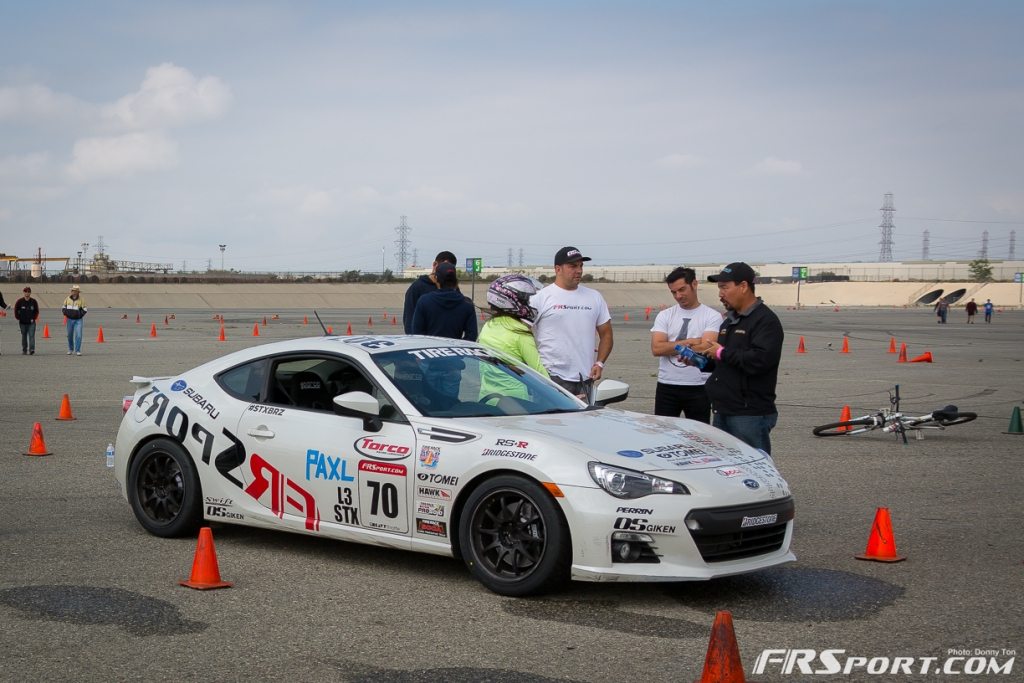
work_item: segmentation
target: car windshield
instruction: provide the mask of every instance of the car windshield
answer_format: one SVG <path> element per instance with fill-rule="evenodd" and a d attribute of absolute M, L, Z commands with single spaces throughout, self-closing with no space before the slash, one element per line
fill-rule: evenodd
<path fill-rule="evenodd" d="M 374 354 L 373 359 L 399 390 L 423 415 L 433 417 L 473 417 L 519 415 L 582 411 L 586 407 L 528 368 L 505 357 L 501 357 L 486 349 L 471 347 L 430 348 Z"/>

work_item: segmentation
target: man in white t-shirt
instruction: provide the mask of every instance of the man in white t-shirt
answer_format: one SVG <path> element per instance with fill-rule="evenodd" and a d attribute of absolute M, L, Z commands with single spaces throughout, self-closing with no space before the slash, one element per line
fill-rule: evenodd
<path fill-rule="evenodd" d="M 664 310 L 657 315 L 651 330 L 651 350 L 653 355 L 659 358 L 659 368 L 655 399 L 655 415 L 677 417 L 682 413 L 684 417 L 706 423 L 710 422 L 710 404 L 704 386 L 710 374 L 682 362 L 676 349 L 677 345 L 690 347 L 703 341 L 716 341 L 723 318 L 718 311 L 698 301 L 696 272 L 690 268 L 680 267 L 673 270 L 665 280 L 672 295 L 678 305 Z"/>
<path fill-rule="evenodd" d="M 554 381 L 576 395 L 589 396 L 593 382 L 601 378 L 604 365 L 612 350 L 613 338 L 610 313 L 607 304 L 599 292 L 580 284 L 583 273 L 583 262 L 591 260 L 574 247 L 564 247 L 555 254 L 555 282 L 531 297 L 531 304 L 537 311 L 534 332 L 542 362 Z M 595 356 L 595 334 L 598 340 Z"/>

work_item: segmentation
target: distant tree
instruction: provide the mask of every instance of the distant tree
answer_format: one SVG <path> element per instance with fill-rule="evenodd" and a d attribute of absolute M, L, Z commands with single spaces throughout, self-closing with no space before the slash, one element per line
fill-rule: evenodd
<path fill-rule="evenodd" d="M 986 282 L 992 279 L 993 268 L 987 259 L 975 259 L 969 263 L 968 267 L 972 280 Z"/>

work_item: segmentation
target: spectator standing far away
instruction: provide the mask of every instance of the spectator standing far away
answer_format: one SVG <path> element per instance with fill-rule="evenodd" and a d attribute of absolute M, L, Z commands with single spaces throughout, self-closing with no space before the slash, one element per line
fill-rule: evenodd
<path fill-rule="evenodd" d="M 403 314 L 403 328 L 406 334 L 413 334 L 412 327 L 412 322 L 417 302 L 424 295 L 435 291 L 439 288 L 436 273 L 437 268 L 440 263 L 448 263 L 454 266 L 458 265 L 456 257 L 451 251 L 442 251 L 437 254 L 432 264 L 432 269 L 430 274 L 419 276 L 409 287 L 405 295 Z"/>
<path fill-rule="evenodd" d="M 10 307 L 6 303 L 3 298 L 2 294 L 0 294 L 0 310 L 4 310 L 5 311 L 9 309 Z"/>
<path fill-rule="evenodd" d="M 81 348 L 84 324 L 84 317 L 88 311 L 80 292 L 80 286 L 76 284 L 71 287 L 70 295 L 63 301 L 62 312 L 67 319 L 67 328 L 68 350 L 67 355 L 74 353 L 81 357 Z"/>
<path fill-rule="evenodd" d="M 476 341 L 478 330 L 475 309 L 471 301 L 459 291 L 455 266 L 447 262 L 437 263 L 434 274 L 441 289 L 422 295 L 416 304 L 412 320 L 412 334 L 418 334 Z"/>
<path fill-rule="evenodd" d="M 984 315 L 984 319 L 986 323 L 991 323 L 992 315 L 994 306 L 989 298 L 983 305 Z"/>
<path fill-rule="evenodd" d="M 601 379 L 604 367 L 613 347 L 613 333 L 608 306 L 600 293 L 580 284 L 583 274 L 583 262 L 591 260 L 574 247 L 568 246 L 557 251 L 554 261 L 555 282 L 545 287 L 531 299 L 531 304 L 537 311 L 534 332 L 541 358 L 553 381 L 577 396 L 589 396 L 593 382 Z M 596 358 L 594 348 L 595 332 L 598 339 Z"/>
<path fill-rule="evenodd" d="M 702 353 L 711 360 L 706 369 L 713 371 L 705 386 L 714 412 L 712 425 L 729 433 L 752 446 L 771 454 L 770 432 L 777 422 L 778 415 L 775 403 L 778 369 L 781 357 L 784 334 L 780 319 L 755 294 L 754 271 L 746 263 L 736 262 L 728 265 L 717 275 L 709 276 L 709 281 L 718 283 L 720 300 L 728 311 L 719 331 L 717 341 L 693 346 L 695 351 Z"/>
<path fill-rule="evenodd" d="M 965 306 L 968 318 L 968 324 L 974 324 L 974 318 L 977 313 L 978 307 L 973 297 Z"/>
<path fill-rule="evenodd" d="M 31 355 L 35 354 L 35 340 L 36 322 L 40 312 L 38 303 L 31 295 L 31 288 L 27 286 L 23 290 L 23 296 L 15 304 L 15 316 L 18 320 L 21 333 L 22 353 Z"/>
<path fill-rule="evenodd" d="M 717 339 L 723 316 L 718 311 L 699 302 L 697 290 L 698 284 L 695 271 L 690 268 L 680 267 L 673 270 L 665 279 L 669 290 L 678 305 L 664 310 L 657 315 L 651 330 L 651 354 L 660 359 L 654 406 L 654 415 L 676 417 L 681 415 L 705 423 L 710 423 L 710 404 L 704 385 L 711 375 L 681 361 L 676 346 L 692 346 L 701 342 L 712 342 Z"/>

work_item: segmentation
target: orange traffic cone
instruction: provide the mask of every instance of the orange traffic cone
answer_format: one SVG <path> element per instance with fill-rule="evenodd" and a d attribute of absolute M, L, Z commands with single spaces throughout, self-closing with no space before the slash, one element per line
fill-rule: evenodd
<path fill-rule="evenodd" d="M 154 338 L 158 336 L 156 327 L 155 323 L 151 323 L 150 338 Z"/>
<path fill-rule="evenodd" d="M 630 320 L 628 311 L 627 313 L 624 314 L 624 321 L 628 322 Z"/>
<path fill-rule="evenodd" d="M 801 354 L 806 353 L 805 346 L 805 341 L 803 336 L 800 336 L 798 345 L 796 353 Z"/>
<path fill-rule="evenodd" d="M 105 343 L 105 340 L 102 326 L 98 326 L 98 332 L 97 336 L 96 343 Z"/>
<path fill-rule="evenodd" d="M 350 336 L 353 334 L 352 329 L 351 323 L 347 323 L 347 327 L 345 335 Z"/>
<path fill-rule="evenodd" d="M 252 332 L 252 336 L 256 337 L 260 337 L 259 325 L 258 323 L 254 323 L 253 331 Z"/>
<path fill-rule="evenodd" d="M 211 527 L 201 527 L 189 581 L 179 581 L 179 585 L 201 590 L 231 587 L 233 583 L 221 581 L 213 540 Z"/>
<path fill-rule="evenodd" d="M 373 327 L 373 319 L 371 315 L 369 318 L 368 316 L 368 323 L 367 323 L 369 327 Z"/>
<path fill-rule="evenodd" d="M 849 341 L 847 336 L 843 336 L 843 344 L 840 353 L 846 354 L 850 353 L 849 345 Z"/>
<path fill-rule="evenodd" d="M 386 322 L 388 320 L 389 316 L 387 311 L 384 311 L 383 314 L 383 320 Z"/>
<path fill-rule="evenodd" d="M 888 353 L 893 353 L 893 354 L 897 353 L 896 341 L 894 337 L 891 337 L 889 346 Z"/>
<path fill-rule="evenodd" d="M 329 335 L 333 335 L 333 328 L 332 326 L 328 326 L 327 329 L 327 334 Z"/>
<path fill-rule="evenodd" d="M 47 448 L 44 439 L 40 422 L 36 422 L 34 425 L 29 447 L 28 451 L 23 455 L 34 456 L 45 456 L 53 454 Z"/>
<path fill-rule="evenodd" d="M 303 321 L 303 325 L 308 325 L 308 316 L 304 316 Z"/>
<path fill-rule="evenodd" d="M 226 341 L 225 329 L 223 323 L 222 323 L 220 327 L 218 342 L 219 341 L 223 342 Z"/>
<path fill-rule="evenodd" d="M 926 351 L 916 358 L 911 358 L 910 361 L 912 363 L 932 363 L 932 351 Z"/>
<path fill-rule="evenodd" d="M 906 556 L 898 556 L 888 508 L 878 507 L 865 552 L 854 557 L 857 559 L 884 562 L 897 562 L 905 560 Z"/>
<path fill-rule="evenodd" d="M 397 320 L 396 316 L 392 316 L 391 320 L 391 324 L 392 326 L 396 326 L 397 324 Z"/>
<path fill-rule="evenodd" d="M 699 683 L 745 683 L 745 677 L 731 616 L 731 611 L 717 611 L 713 624 L 701 678 Z"/>
<path fill-rule="evenodd" d="M 898 358 L 898 363 L 904 363 L 908 362 L 907 357 L 907 348 L 906 343 L 901 343 L 900 350 Z"/>
<path fill-rule="evenodd" d="M 645 321 L 649 320 L 651 311 L 653 309 L 649 306 L 645 308 Z"/>
<path fill-rule="evenodd" d="M 842 422 L 848 422 L 851 418 L 851 410 L 849 405 L 845 405 L 842 409 L 839 421 Z M 847 426 L 843 427 L 839 427 L 836 431 L 848 431 L 852 430 L 852 426 Z"/>
<path fill-rule="evenodd" d="M 140 314 L 137 314 L 136 318 L 136 322 L 137 324 L 141 323 L 141 319 Z"/>
<path fill-rule="evenodd" d="M 50 334 L 48 326 L 48 324 L 44 324 L 43 336 L 44 340 L 50 338 Z"/>
<path fill-rule="evenodd" d="M 58 415 L 57 420 L 67 421 L 76 420 L 72 413 L 69 398 L 69 396 L 66 392 L 63 396 Z"/>

